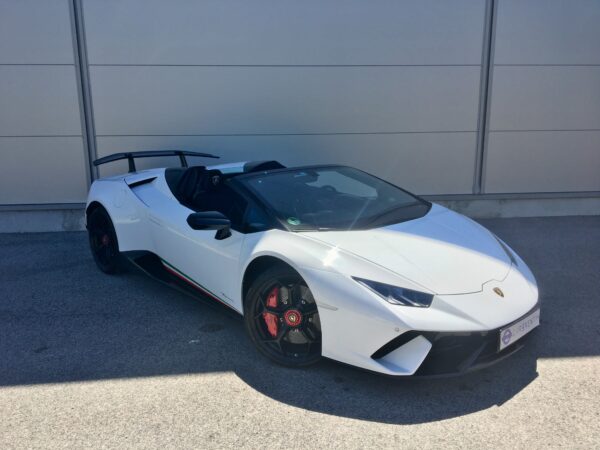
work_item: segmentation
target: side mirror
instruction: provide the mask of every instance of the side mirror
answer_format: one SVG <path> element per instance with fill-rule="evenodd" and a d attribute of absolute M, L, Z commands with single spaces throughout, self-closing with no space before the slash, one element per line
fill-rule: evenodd
<path fill-rule="evenodd" d="M 217 211 L 208 211 L 206 212 L 198 212 L 190 214 L 187 219 L 187 222 L 190 227 L 195 230 L 216 230 L 217 232 L 215 238 L 220 240 L 229 237 L 231 234 L 230 229 L 231 221 L 221 213 Z"/>

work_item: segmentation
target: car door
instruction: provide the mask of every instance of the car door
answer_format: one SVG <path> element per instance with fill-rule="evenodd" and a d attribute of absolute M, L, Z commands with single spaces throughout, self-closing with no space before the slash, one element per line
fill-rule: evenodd
<path fill-rule="evenodd" d="M 234 217 L 231 217 L 233 211 L 222 211 L 232 222 L 231 235 L 223 240 L 215 239 L 216 232 L 212 230 L 194 230 L 187 223 L 187 218 L 193 211 L 177 202 L 174 198 L 168 196 L 156 197 L 149 211 L 149 215 L 156 252 L 161 259 L 165 268 L 175 275 L 215 298 L 239 310 L 240 305 L 235 301 L 238 297 L 239 258 L 245 236 L 240 230 L 246 201 L 238 195 Z"/>

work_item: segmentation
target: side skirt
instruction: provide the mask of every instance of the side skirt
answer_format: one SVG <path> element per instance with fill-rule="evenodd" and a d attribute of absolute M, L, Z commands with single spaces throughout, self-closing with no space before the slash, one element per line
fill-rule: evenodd
<path fill-rule="evenodd" d="M 231 316 L 240 317 L 241 315 L 238 311 L 214 294 L 170 264 L 153 253 L 145 251 L 122 252 L 123 254 L 132 265 L 154 279 L 196 299 L 217 310 L 225 313 Z"/>

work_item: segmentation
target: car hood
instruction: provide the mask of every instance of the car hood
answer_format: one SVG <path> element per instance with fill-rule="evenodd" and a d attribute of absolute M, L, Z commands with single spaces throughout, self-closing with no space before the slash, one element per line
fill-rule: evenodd
<path fill-rule="evenodd" d="M 510 269 L 511 261 L 497 241 L 488 230 L 467 218 L 440 206 L 434 204 L 428 214 L 418 219 L 371 230 L 304 232 L 303 235 L 348 252 L 394 272 L 399 275 L 440 295 L 472 293 L 481 291 L 483 284 L 491 280 L 503 280 Z"/>

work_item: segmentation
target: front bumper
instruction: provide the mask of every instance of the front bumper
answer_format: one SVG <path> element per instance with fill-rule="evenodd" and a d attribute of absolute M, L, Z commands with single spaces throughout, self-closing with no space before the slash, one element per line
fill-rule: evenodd
<path fill-rule="evenodd" d="M 388 304 L 364 288 L 358 289 L 355 281 L 342 275 L 324 271 L 308 271 L 304 274 L 317 300 L 322 327 L 322 356 L 372 371 L 394 376 L 427 375 L 447 375 L 476 369 L 496 362 L 521 348 L 527 337 L 521 339 L 501 352 L 498 351 L 499 330 L 520 320 L 538 307 L 538 292 L 536 283 L 526 266 L 520 262 L 518 269 L 514 267 L 504 280 L 483 284 L 481 292 L 469 294 L 436 296 L 430 308 L 411 308 Z M 506 295 L 502 299 L 492 291 L 495 286 L 501 286 Z"/>
<path fill-rule="evenodd" d="M 374 360 L 384 361 L 386 357 L 414 339 L 422 337 L 431 343 L 431 349 L 413 376 L 431 377 L 457 375 L 487 367 L 500 361 L 521 349 L 535 331 L 535 329 L 530 332 L 517 341 L 501 350 L 498 349 L 501 327 L 493 330 L 472 332 L 424 332 L 412 330 L 402 334 L 382 347 L 371 356 Z M 540 305 L 536 305 L 529 312 L 512 323 L 516 323 L 538 309 Z"/>

